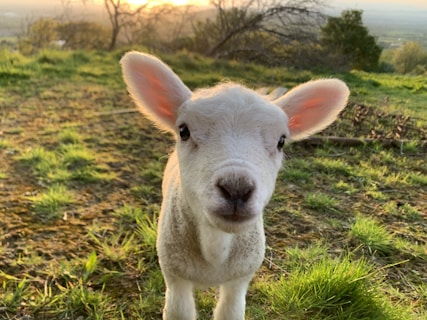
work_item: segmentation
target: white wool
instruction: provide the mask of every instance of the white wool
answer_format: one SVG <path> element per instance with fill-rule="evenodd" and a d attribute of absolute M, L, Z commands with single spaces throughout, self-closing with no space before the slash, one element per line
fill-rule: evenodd
<path fill-rule="evenodd" d="M 193 292 L 194 287 L 220 286 L 220 294 L 214 313 L 214 320 L 243 320 L 245 312 L 245 297 L 249 282 L 263 261 L 265 245 L 262 212 L 271 197 L 282 160 L 282 152 L 278 145 L 284 135 L 290 141 L 301 139 L 324 128 L 334 121 L 340 111 L 346 104 L 349 92 L 345 84 L 339 80 L 331 79 L 308 82 L 284 94 L 284 90 L 280 90 L 266 97 L 233 82 L 220 84 L 215 87 L 191 92 L 171 69 L 155 57 L 131 51 L 122 58 L 123 75 L 129 91 L 142 113 L 163 129 L 174 133 L 178 142 L 166 166 L 162 187 L 163 199 L 159 221 L 157 245 L 159 260 L 167 289 L 163 320 L 196 319 L 196 313 Z"/>

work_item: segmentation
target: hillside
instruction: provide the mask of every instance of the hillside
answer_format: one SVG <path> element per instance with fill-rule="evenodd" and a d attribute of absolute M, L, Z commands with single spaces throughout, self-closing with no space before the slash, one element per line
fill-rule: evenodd
<path fill-rule="evenodd" d="M 118 62 L 123 52 L 61 52 L 44 50 L 32 58 L 3 50 L 0 55 L 0 120 L 0 319 L 160 319 L 164 298 L 164 286 L 157 261 L 155 248 L 156 226 L 161 198 L 160 189 L 163 168 L 173 145 L 172 137 L 162 134 L 135 110 L 122 81 Z M 283 169 L 279 174 L 276 190 L 264 216 L 268 248 L 263 265 L 248 290 L 247 319 L 344 320 L 425 320 L 427 315 L 427 184 L 426 149 L 420 140 L 427 127 L 427 89 L 424 78 L 356 72 L 337 74 L 319 74 L 208 59 L 195 55 L 161 55 L 191 89 L 213 84 L 225 78 L 246 83 L 250 87 L 290 87 L 313 78 L 338 77 L 346 81 L 352 92 L 349 106 L 366 106 L 356 118 L 344 119 L 327 131 L 328 135 L 354 137 L 358 121 L 379 130 L 383 119 L 390 119 L 395 125 L 402 115 L 416 129 L 406 136 L 397 145 L 385 146 L 380 139 L 359 146 L 337 145 L 327 141 L 319 145 L 301 142 L 286 146 Z M 199 319 L 211 319 L 216 290 L 197 291 Z M 372 134 L 367 130 L 357 134 L 362 138 Z M 363 112 L 374 109 L 374 115 Z"/>

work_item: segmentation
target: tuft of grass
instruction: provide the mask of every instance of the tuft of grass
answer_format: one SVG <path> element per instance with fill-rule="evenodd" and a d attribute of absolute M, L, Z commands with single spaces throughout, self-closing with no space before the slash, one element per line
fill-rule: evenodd
<path fill-rule="evenodd" d="M 22 297 L 28 294 L 30 281 L 26 278 L 20 279 L 9 275 L 0 270 L 0 284 L 2 288 L 0 292 L 0 306 L 8 311 L 13 312 L 21 305 L 22 301 Z"/>
<path fill-rule="evenodd" d="M 74 131 L 69 129 L 65 129 L 58 134 L 59 146 L 55 149 L 51 151 L 47 150 L 43 147 L 38 147 L 29 150 L 19 157 L 22 162 L 33 169 L 36 176 L 42 180 L 53 183 L 66 183 L 72 180 L 84 182 L 110 181 L 116 177 L 115 172 L 110 172 L 106 166 L 96 164 L 97 157 L 82 143 L 82 139 L 80 135 Z"/>
<path fill-rule="evenodd" d="M 147 261 L 155 261 L 157 255 L 156 250 L 157 228 L 157 214 L 159 209 L 157 205 L 153 207 L 147 206 L 144 211 L 140 208 L 128 205 L 124 205 L 124 206 L 115 211 L 115 216 L 120 218 L 120 225 L 128 230 L 135 231 L 139 248 L 145 253 Z"/>
<path fill-rule="evenodd" d="M 58 137 L 58 141 L 62 144 L 81 144 L 83 139 L 82 140 L 82 136 L 79 133 L 72 129 L 68 128 L 65 129 L 59 132 Z"/>
<path fill-rule="evenodd" d="M 294 270 L 300 270 L 309 268 L 309 267 L 328 256 L 328 247 L 321 243 L 317 243 L 308 246 L 307 248 L 301 248 L 298 246 L 292 247 L 285 250 L 287 257 L 285 261 L 285 265 L 287 269 Z"/>
<path fill-rule="evenodd" d="M 411 183 L 421 186 L 427 186 L 427 175 L 424 175 L 420 173 L 411 172 L 413 173 L 410 173 L 408 178 Z"/>
<path fill-rule="evenodd" d="M 389 170 L 387 166 L 379 166 L 369 161 L 360 161 L 359 166 L 358 166 L 355 171 L 355 175 L 360 178 L 359 179 L 363 186 L 368 186 L 372 184 L 376 181 L 383 181 L 384 177 L 388 174 Z"/>
<path fill-rule="evenodd" d="M 74 202 L 73 194 L 62 184 L 54 184 L 46 191 L 37 196 L 29 198 L 33 201 L 35 212 L 49 219 L 54 218 L 63 217 L 63 209 Z"/>
<path fill-rule="evenodd" d="M 322 171 L 330 175 L 336 175 L 349 176 L 353 173 L 351 171 L 351 167 L 342 159 L 337 159 L 321 157 L 316 159 L 315 158 L 315 163 L 318 168 Z"/>
<path fill-rule="evenodd" d="M 31 166 L 36 174 L 40 176 L 45 176 L 54 168 L 58 166 L 58 160 L 54 152 L 47 150 L 42 146 L 27 150 L 24 154 L 19 157 L 19 159 L 29 166 Z"/>
<path fill-rule="evenodd" d="M 78 144 L 65 144 L 60 146 L 61 158 L 62 164 L 70 170 L 76 170 L 90 165 L 95 162 L 95 156 L 88 150 L 82 145 Z"/>
<path fill-rule="evenodd" d="M 108 319 L 117 315 L 117 306 L 108 295 L 104 293 L 104 289 L 98 290 L 77 282 L 77 285 L 71 284 L 67 287 L 62 287 L 63 294 L 56 297 L 55 307 L 60 310 L 56 311 L 59 319 L 88 319 L 99 320 Z"/>
<path fill-rule="evenodd" d="M 397 185 L 408 185 L 408 176 L 406 173 L 398 172 L 396 173 L 391 173 L 385 177 L 384 181 L 384 185 L 388 187 L 394 187 Z"/>
<path fill-rule="evenodd" d="M 140 216 L 136 217 L 137 226 L 137 233 L 141 239 L 141 247 L 147 255 L 148 260 L 154 261 L 157 255 L 156 248 L 157 230 L 157 226 L 156 217 L 151 217 L 145 214 Z"/>
<path fill-rule="evenodd" d="M 349 195 L 351 195 L 355 194 L 358 190 L 352 183 L 349 183 L 342 180 L 339 180 L 333 187 L 333 189 L 337 191 L 341 191 Z"/>
<path fill-rule="evenodd" d="M 394 201 L 391 201 L 386 203 L 383 207 L 384 211 L 389 214 L 397 216 L 402 217 L 410 221 L 417 221 L 422 220 L 422 214 L 414 207 L 411 204 L 407 203 L 402 203 Z"/>
<path fill-rule="evenodd" d="M 282 171 L 285 171 L 281 174 L 281 178 L 288 182 L 297 183 L 309 183 L 311 180 L 311 175 L 309 171 L 305 171 L 297 168 L 287 168 Z"/>
<path fill-rule="evenodd" d="M 277 281 L 265 284 L 260 288 L 269 304 L 273 315 L 282 315 L 283 318 L 301 320 L 307 319 L 316 320 L 367 319 L 386 320 L 394 319 L 392 315 L 393 307 L 381 294 L 378 281 L 374 279 L 372 267 L 364 260 L 351 261 L 349 257 L 341 259 L 324 258 L 316 262 L 308 268 L 300 268 L 291 273 L 288 277 L 282 277 Z M 403 316 L 397 319 L 408 319 Z"/>
<path fill-rule="evenodd" d="M 34 69 L 29 66 L 29 60 L 22 55 L 16 52 L 9 50 L 0 49 L 0 84 L 6 84 L 6 85 L 14 83 L 20 80 L 28 79 L 35 74 Z"/>
<path fill-rule="evenodd" d="M 427 261 L 427 248 L 425 244 L 414 243 L 402 238 L 399 237 L 395 240 L 394 244 L 397 250 L 410 256 L 418 258 L 424 261 Z M 427 304 L 427 299 L 426 302 Z"/>
<path fill-rule="evenodd" d="M 375 200 L 382 201 L 384 201 L 388 199 L 387 195 L 382 192 L 383 191 L 378 190 L 378 188 L 377 184 L 372 184 L 370 185 L 365 187 L 365 195 Z"/>
<path fill-rule="evenodd" d="M 305 200 L 305 205 L 309 208 L 318 211 L 322 213 L 334 212 L 338 212 L 336 208 L 339 202 L 335 199 L 328 195 L 323 193 L 318 192 L 316 193 L 310 193 L 306 195 Z"/>
<path fill-rule="evenodd" d="M 403 154 L 408 153 L 414 153 L 419 152 L 420 147 L 418 142 L 417 140 L 413 140 L 403 143 L 402 141 L 401 150 L 401 151 Z"/>
<path fill-rule="evenodd" d="M 99 254 L 102 259 L 110 261 L 119 264 L 119 265 L 126 260 L 128 256 L 138 252 L 138 246 L 136 245 L 135 234 L 121 230 L 113 234 L 101 235 L 97 235 L 93 233 L 89 233 L 90 237 L 98 244 L 100 248 L 100 252 Z M 123 264 L 122 266 L 123 270 L 124 268 Z"/>
<path fill-rule="evenodd" d="M 351 226 L 349 233 L 350 237 L 356 241 L 359 244 L 366 248 L 370 254 L 377 253 L 384 256 L 389 255 L 394 251 L 393 243 L 393 239 L 392 234 L 388 232 L 384 226 L 378 223 L 375 219 L 361 215 L 360 214 L 356 216 L 355 221 Z"/>

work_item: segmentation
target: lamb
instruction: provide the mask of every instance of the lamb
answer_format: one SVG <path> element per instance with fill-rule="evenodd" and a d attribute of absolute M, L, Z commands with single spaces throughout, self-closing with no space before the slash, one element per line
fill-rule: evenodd
<path fill-rule="evenodd" d="M 166 286 L 163 320 L 197 319 L 193 291 L 195 287 L 219 286 L 219 297 L 214 312 L 214 320 L 242 320 L 245 316 L 245 298 L 250 280 L 263 261 L 265 246 L 263 222 L 263 210 L 273 193 L 278 172 L 281 166 L 285 142 L 300 140 L 325 128 L 334 121 L 347 102 L 350 91 L 342 81 L 335 79 L 326 79 L 307 82 L 273 100 L 259 94 L 241 85 L 230 82 L 191 92 L 174 72 L 165 64 L 154 56 L 136 52 L 127 52 L 121 60 L 123 75 L 130 94 L 142 113 L 160 128 L 173 134 L 176 139 L 176 145 L 165 168 L 162 189 L 163 198 L 159 220 L 157 246 L 159 261 Z"/>

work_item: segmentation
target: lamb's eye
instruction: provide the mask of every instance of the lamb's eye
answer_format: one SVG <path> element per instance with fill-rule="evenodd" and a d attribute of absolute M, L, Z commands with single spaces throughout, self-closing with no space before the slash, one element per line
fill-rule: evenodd
<path fill-rule="evenodd" d="M 279 151 L 282 150 L 283 147 L 285 143 L 286 137 L 285 135 L 282 135 L 279 140 L 277 146 L 277 147 Z"/>
<path fill-rule="evenodd" d="M 190 137 L 190 129 L 189 131 L 188 127 L 184 124 L 179 127 L 179 133 L 182 141 L 187 141 Z"/>

